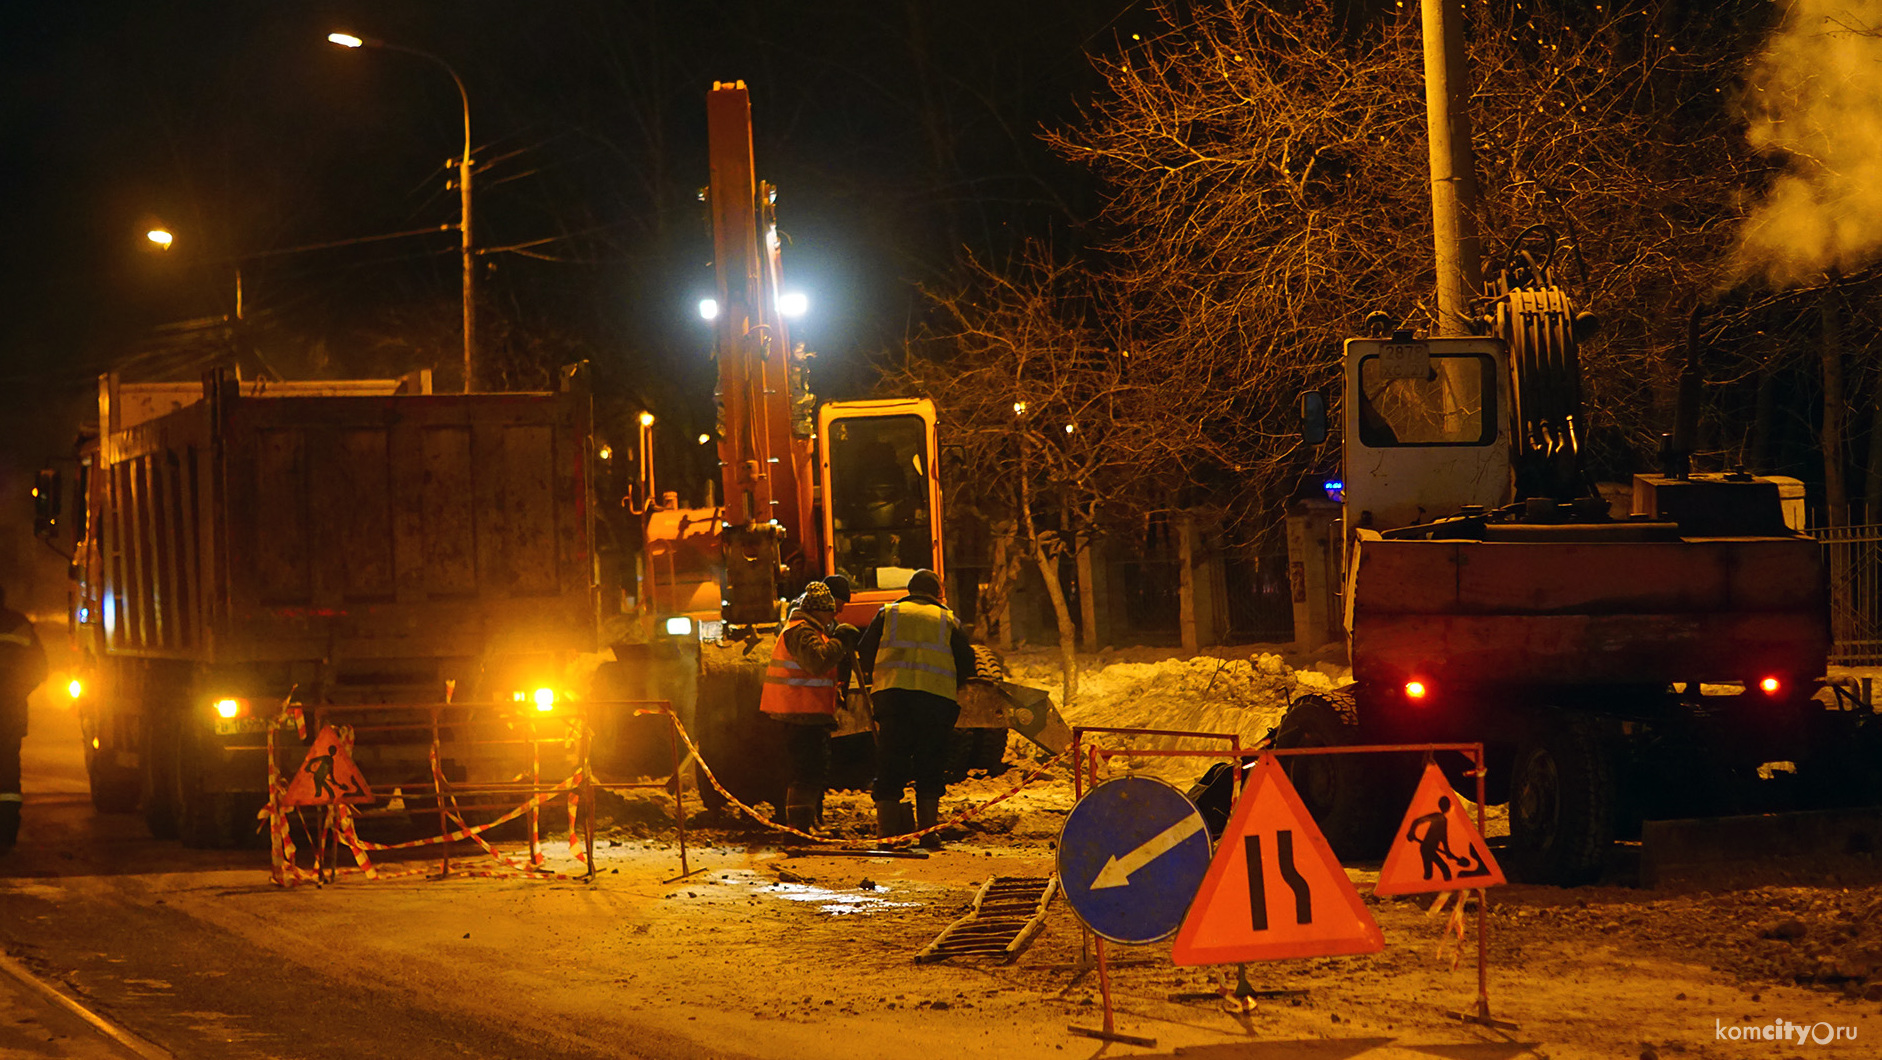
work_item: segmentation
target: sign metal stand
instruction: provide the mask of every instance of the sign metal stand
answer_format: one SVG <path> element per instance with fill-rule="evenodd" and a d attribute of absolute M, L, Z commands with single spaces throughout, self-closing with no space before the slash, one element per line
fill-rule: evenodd
<path fill-rule="evenodd" d="M 1468 756 L 1473 766 L 1467 774 L 1476 780 L 1476 821 L 1479 834 L 1484 832 L 1486 794 L 1484 752 L 1482 743 L 1435 743 L 1392 745 L 1376 744 L 1328 747 L 1243 749 L 1235 734 L 1184 732 L 1161 730 L 1079 726 L 1072 729 L 1073 761 L 1082 765 L 1074 770 L 1074 799 L 1083 796 L 1087 770 L 1094 785 L 1103 760 L 1116 756 L 1231 758 L 1237 762 L 1260 755 L 1358 754 L 1453 751 Z M 1492 1017 L 1488 989 L 1488 916 L 1484 892 L 1477 890 L 1478 995 L 1474 1013 L 1445 1010 L 1445 1014 L 1467 1023 L 1504 1030 L 1518 1030 L 1518 1024 Z M 1094 744 L 1086 754 L 1081 744 L 1086 733 L 1101 733 L 1134 736 L 1170 736 L 1229 740 L 1227 752 L 1101 747 Z M 1108 1041 L 1154 1046 L 1154 1040 L 1119 1034 L 1115 1029 L 1104 938 L 1095 938 L 1096 960 L 1103 1000 L 1104 1025 L 1102 1029 L 1068 1027 L 1072 1033 Z M 1298 995 L 1300 991 L 1256 990 L 1248 986 L 1244 965 L 1235 991 L 1220 992 L 1244 1012 L 1252 1009 L 1255 997 Z M 1241 797 L 1242 768 L 1234 768 L 1233 802 Z M 1088 927 L 1084 933 L 1088 944 L 1095 940 Z M 1172 995 L 1172 999 L 1193 999 L 1188 995 Z"/>

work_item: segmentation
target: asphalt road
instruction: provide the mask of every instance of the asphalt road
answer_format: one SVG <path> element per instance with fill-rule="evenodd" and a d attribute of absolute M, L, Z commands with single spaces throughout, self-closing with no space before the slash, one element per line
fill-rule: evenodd
<path fill-rule="evenodd" d="M 205 888 L 264 886 L 265 851 L 194 851 L 149 838 L 138 817 L 97 815 L 89 803 L 76 718 L 48 692 L 37 695 L 25 755 L 25 818 L 19 845 L 0 859 L 0 948 L 13 961 L 126 1032 L 179 1058 L 210 1060 L 452 1057 L 535 1058 L 546 1055 L 542 1041 L 501 1026 L 468 1026 L 461 1013 L 434 1007 L 426 993 L 358 976 L 334 979 L 192 916 L 170 900 L 182 893 L 199 902 Z M 0 1057 L 120 1058 L 135 1055 L 42 995 L 0 971 Z M 554 1056 L 596 1056 L 558 1042 Z"/>

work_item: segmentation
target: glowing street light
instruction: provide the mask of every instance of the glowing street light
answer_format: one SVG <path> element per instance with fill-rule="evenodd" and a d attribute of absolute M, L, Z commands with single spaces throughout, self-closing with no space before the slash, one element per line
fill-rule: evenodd
<path fill-rule="evenodd" d="M 472 207 L 472 148 L 470 110 L 467 92 L 462 80 L 453 67 L 437 56 L 425 51 L 337 32 L 327 35 L 328 42 L 350 49 L 372 48 L 400 52 L 422 58 L 443 68 L 451 78 L 459 93 L 463 112 L 464 144 L 458 161 L 461 214 L 460 221 L 462 270 L 464 390 L 468 393 L 474 389 L 475 318 Z"/>
<path fill-rule="evenodd" d="M 165 227 L 158 225 L 146 231 L 145 238 L 156 252 L 166 252 L 172 249 L 176 238 L 173 232 Z M 234 297 L 235 320 L 241 321 L 244 317 L 243 278 L 239 259 L 234 259 Z"/>

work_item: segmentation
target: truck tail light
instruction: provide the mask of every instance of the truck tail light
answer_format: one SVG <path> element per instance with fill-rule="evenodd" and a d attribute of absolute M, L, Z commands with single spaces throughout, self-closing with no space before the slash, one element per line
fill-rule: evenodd
<path fill-rule="evenodd" d="M 1425 681 L 1414 679 L 1406 682 L 1404 688 L 1406 698 L 1413 703 L 1423 703 L 1429 695 L 1429 689 Z"/>
<path fill-rule="evenodd" d="M 249 702 L 244 698 L 224 697 L 213 701 L 213 708 L 217 716 L 224 719 L 233 719 L 247 717 L 250 712 Z"/>
<path fill-rule="evenodd" d="M 1760 681 L 1758 686 L 1766 695 L 1775 696 L 1782 690 L 1783 682 L 1776 676 L 1766 676 Z"/>

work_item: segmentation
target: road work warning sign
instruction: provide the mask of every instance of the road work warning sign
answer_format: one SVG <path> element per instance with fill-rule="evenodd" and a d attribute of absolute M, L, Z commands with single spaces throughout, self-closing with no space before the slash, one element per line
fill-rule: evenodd
<path fill-rule="evenodd" d="M 1483 888 L 1507 882 L 1483 839 L 1465 812 L 1462 802 L 1436 763 L 1428 763 L 1381 869 L 1374 893 L 1384 896 Z"/>
<path fill-rule="evenodd" d="M 374 796 L 366 780 L 347 752 L 350 741 L 343 739 L 332 725 L 321 729 L 307 756 L 289 783 L 283 799 L 283 805 L 327 805 L 337 803 L 367 803 L 373 801 Z"/>
<path fill-rule="evenodd" d="M 1189 965 L 1370 953 L 1384 949 L 1383 934 L 1273 755 L 1263 755 L 1250 775 L 1197 894 L 1177 934 L 1172 953 L 1174 964 Z"/>

